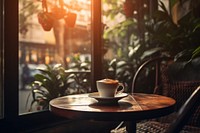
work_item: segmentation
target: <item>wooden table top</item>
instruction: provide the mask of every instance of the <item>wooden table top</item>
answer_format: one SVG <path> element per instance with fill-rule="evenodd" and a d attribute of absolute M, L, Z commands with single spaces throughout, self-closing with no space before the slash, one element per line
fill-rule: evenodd
<path fill-rule="evenodd" d="M 159 95 L 151 94 L 135 93 L 130 95 L 130 94 L 126 97 L 119 100 L 117 104 L 108 105 L 104 104 L 99 104 L 97 100 L 88 96 L 90 94 L 87 94 L 71 95 L 57 98 L 50 101 L 49 110 L 58 115 L 64 117 L 71 119 L 84 119 L 105 120 L 140 120 L 154 118 L 170 114 L 174 111 L 174 107 L 176 102 L 174 99 L 167 97 Z"/>

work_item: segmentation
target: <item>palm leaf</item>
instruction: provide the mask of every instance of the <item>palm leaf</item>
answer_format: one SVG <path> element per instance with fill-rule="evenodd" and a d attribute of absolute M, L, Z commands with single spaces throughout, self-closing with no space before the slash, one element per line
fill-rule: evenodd
<path fill-rule="evenodd" d="M 192 59 L 197 58 L 195 57 L 200 56 L 200 46 L 198 47 L 193 51 L 192 55 Z"/>

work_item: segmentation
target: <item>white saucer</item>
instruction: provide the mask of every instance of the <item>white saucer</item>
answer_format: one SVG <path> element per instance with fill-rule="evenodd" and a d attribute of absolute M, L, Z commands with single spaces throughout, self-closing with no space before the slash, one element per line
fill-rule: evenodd
<path fill-rule="evenodd" d="M 99 103 L 104 104 L 114 104 L 118 103 L 119 100 L 123 98 L 128 96 L 128 94 L 126 93 L 122 93 L 118 94 L 114 97 L 100 97 L 98 92 L 93 92 L 95 93 L 90 93 L 88 96 L 97 100 Z"/>

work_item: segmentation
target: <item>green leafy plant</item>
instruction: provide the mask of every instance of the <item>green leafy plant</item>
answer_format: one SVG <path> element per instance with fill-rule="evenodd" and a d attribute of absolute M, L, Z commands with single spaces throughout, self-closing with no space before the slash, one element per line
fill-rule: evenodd
<path fill-rule="evenodd" d="M 90 64 L 91 64 L 88 60 L 82 61 L 81 62 L 80 55 L 78 54 L 71 56 L 71 62 L 67 69 L 62 66 L 61 64 L 51 65 L 46 65 L 46 68 L 39 68 L 37 69 L 41 72 L 34 76 L 34 81 L 29 85 L 32 90 L 27 99 L 26 106 L 27 106 L 29 101 L 31 101 L 30 106 L 30 112 L 36 104 L 36 106 L 37 110 L 41 110 L 48 109 L 49 103 L 52 99 L 62 96 L 73 94 L 90 92 L 91 90 L 90 73 L 89 68 L 90 70 Z"/>
<path fill-rule="evenodd" d="M 105 30 L 104 34 L 104 38 L 105 44 L 104 48 L 108 50 L 108 49 L 112 49 L 112 51 L 116 53 L 115 54 L 114 58 L 111 60 L 103 60 L 105 61 L 104 66 L 104 70 L 108 70 L 104 72 L 106 74 L 105 77 L 109 77 L 117 79 L 127 85 L 126 88 L 130 88 L 131 84 L 131 82 L 134 72 L 140 63 L 140 56 L 142 52 L 143 46 L 140 41 L 137 35 L 133 31 L 137 30 L 136 29 L 136 22 L 133 21 L 135 20 L 127 19 L 112 27 L 111 27 Z"/>
<path fill-rule="evenodd" d="M 131 88 L 133 76 L 135 72 L 139 66 L 143 61 L 143 54 L 146 50 L 154 47 L 154 45 L 148 45 L 148 34 L 142 33 L 138 31 L 138 24 L 137 17 L 133 14 L 133 10 L 135 10 L 138 8 L 134 8 L 133 4 L 137 4 L 128 0 L 124 2 L 120 1 L 113 0 L 112 3 L 112 10 L 108 10 L 103 12 L 107 18 L 110 18 L 110 21 L 115 21 L 114 17 L 112 16 L 120 16 L 121 14 L 121 21 L 116 24 L 113 26 L 109 26 L 105 28 L 103 36 L 104 42 L 104 49 L 107 50 L 111 49 L 114 54 L 113 58 L 111 59 L 105 59 L 103 65 L 104 63 L 104 77 L 109 77 L 117 79 L 122 82 L 126 85 L 126 90 L 127 92 Z M 107 0 L 103 0 L 109 4 L 111 2 Z M 129 6 L 130 1 L 133 5 Z M 143 38 L 139 35 L 144 34 Z M 144 12 L 144 17 L 147 13 Z M 128 8 L 128 13 L 127 11 Z"/>
<path fill-rule="evenodd" d="M 200 46 L 198 47 L 193 51 L 192 55 L 192 59 L 196 57 L 200 56 Z"/>
<path fill-rule="evenodd" d="M 77 90 L 73 93 L 83 93 L 90 92 L 91 90 L 91 79 L 90 81 L 91 75 L 91 70 L 90 72 L 91 63 L 87 57 L 86 57 L 83 62 L 80 57 L 80 54 L 76 54 L 72 56 L 71 57 L 71 62 L 66 71 L 68 73 L 69 73 L 73 75 L 74 82 L 73 86 L 74 84 L 73 90 Z"/>
<path fill-rule="evenodd" d="M 27 104 L 30 99 L 31 101 L 30 110 L 31 111 L 34 104 L 36 103 L 37 107 L 42 107 L 42 109 L 48 109 L 49 102 L 54 98 L 70 94 L 68 92 L 68 90 L 70 85 L 73 80 L 73 75 L 65 73 L 65 71 L 64 67 L 61 66 L 63 65 L 58 64 L 54 66 L 52 66 L 46 65 L 46 68 L 38 68 L 38 70 L 42 73 L 34 75 L 35 80 L 30 84 L 31 89 L 32 87 L 32 91 L 30 94 L 27 99 Z M 30 96 L 32 96 L 32 101 L 30 98 Z"/>
<path fill-rule="evenodd" d="M 132 79 L 135 72 L 141 63 L 145 60 L 154 56 L 165 55 L 175 57 L 174 59 L 179 61 L 182 60 L 189 60 L 199 56 L 200 54 L 200 47 L 199 49 L 200 41 L 198 38 L 200 37 L 199 31 L 200 31 L 199 27 L 200 22 L 198 17 L 194 16 L 193 10 L 179 20 L 177 24 L 173 22 L 172 16 L 167 10 L 162 2 L 158 3 L 162 10 L 155 11 L 152 16 L 148 16 L 145 18 L 151 18 L 147 20 L 145 25 L 146 27 L 145 37 L 143 38 L 140 37 L 136 30 L 137 24 L 133 19 L 129 18 L 117 24 L 116 26 L 107 28 L 104 33 L 104 40 L 105 40 L 104 44 L 106 48 L 112 47 L 116 53 L 116 55 L 113 60 L 109 61 L 105 61 L 107 66 L 105 66 L 106 70 L 111 70 L 115 74 L 110 75 L 127 84 L 127 88 L 131 88 Z M 152 68 L 149 68 L 146 76 L 148 76 Z M 118 7 L 114 9 L 119 10 L 114 12 L 121 12 Z M 106 14 L 112 13 L 111 11 Z M 109 72 L 104 72 L 107 74 Z"/>
<path fill-rule="evenodd" d="M 161 47 L 172 56 L 175 57 L 175 60 L 189 60 L 195 57 L 197 57 L 199 49 L 198 48 L 200 45 L 200 39 L 199 41 L 200 35 L 200 18 L 195 16 L 194 17 L 193 10 L 192 10 L 188 13 L 178 20 L 177 24 L 175 23 L 162 2 L 160 2 L 160 6 L 162 10 L 159 10 L 155 12 L 152 18 L 148 23 L 146 27 L 147 27 L 147 29 L 150 34 L 151 44 L 157 45 L 157 47 Z"/>

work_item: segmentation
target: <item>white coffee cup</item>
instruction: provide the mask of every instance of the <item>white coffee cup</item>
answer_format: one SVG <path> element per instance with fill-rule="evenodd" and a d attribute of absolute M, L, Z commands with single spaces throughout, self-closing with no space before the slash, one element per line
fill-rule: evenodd
<path fill-rule="evenodd" d="M 96 81 L 97 89 L 99 93 L 100 97 L 115 97 L 115 95 L 123 92 L 124 90 L 124 85 L 117 80 L 109 79 L 104 79 Z M 119 89 L 120 88 L 122 89 Z"/>

